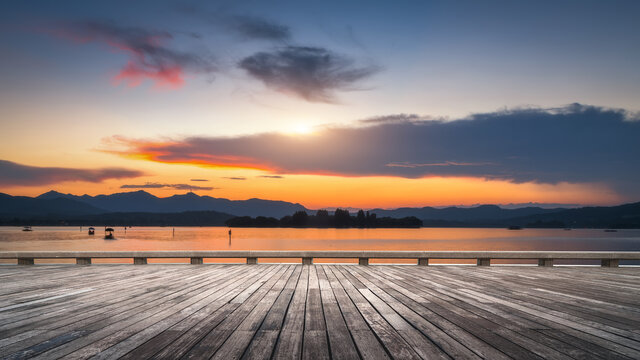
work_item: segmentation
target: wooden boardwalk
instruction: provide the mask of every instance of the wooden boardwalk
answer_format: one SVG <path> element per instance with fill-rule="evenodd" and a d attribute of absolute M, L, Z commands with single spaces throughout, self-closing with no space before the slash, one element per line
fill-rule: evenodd
<path fill-rule="evenodd" d="M 106 358 L 225 359 L 298 359 L 420 359 L 640 359 L 640 268 L 535 267 L 397 266 L 301 265 L 178 265 L 0 266 L 0 357 L 8 359 Z"/>

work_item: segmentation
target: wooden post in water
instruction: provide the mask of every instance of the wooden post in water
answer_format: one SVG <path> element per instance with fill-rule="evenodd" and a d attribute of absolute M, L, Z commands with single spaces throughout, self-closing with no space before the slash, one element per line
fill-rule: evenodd
<path fill-rule="evenodd" d="M 429 264 L 429 258 L 419 258 L 418 261 L 418 265 L 421 266 L 428 266 Z"/>
<path fill-rule="evenodd" d="M 18 265 L 34 265 L 34 259 L 32 258 L 18 258 Z"/>
<path fill-rule="evenodd" d="M 194 257 L 190 258 L 190 263 L 194 265 L 201 264 L 203 264 L 203 258 L 201 257 Z"/>
<path fill-rule="evenodd" d="M 547 267 L 553 267 L 553 259 L 538 259 L 538 266 Z"/>
<path fill-rule="evenodd" d="M 604 267 L 619 267 L 619 260 L 617 259 L 604 259 L 602 260 L 601 261 L 601 266 Z"/>
<path fill-rule="evenodd" d="M 143 265 L 147 264 L 147 258 L 141 257 L 134 257 L 134 265 Z"/>
<path fill-rule="evenodd" d="M 91 258 L 76 258 L 76 264 L 79 265 L 91 265 L 92 261 L 91 262 Z"/>
<path fill-rule="evenodd" d="M 478 258 L 477 261 L 477 266 L 490 266 L 490 259 L 488 258 Z"/>
<path fill-rule="evenodd" d="M 313 263 L 313 258 L 311 257 L 303 257 L 302 260 L 302 264 L 305 265 L 312 265 Z"/>
<path fill-rule="evenodd" d="M 359 258 L 359 265 L 361 265 L 365 266 L 369 265 L 369 258 Z"/>
<path fill-rule="evenodd" d="M 246 260 L 246 264 L 257 264 L 257 258 L 255 257 L 247 257 Z"/>

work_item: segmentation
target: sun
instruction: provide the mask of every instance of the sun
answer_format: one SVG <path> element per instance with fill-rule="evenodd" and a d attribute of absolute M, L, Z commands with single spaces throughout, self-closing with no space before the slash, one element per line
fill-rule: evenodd
<path fill-rule="evenodd" d="M 293 133 L 301 135 L 307 135 L 312 133 L 313 132 L 313 128 L 310 125 L 306 124 L 297 124 L 293 129 Z"/>

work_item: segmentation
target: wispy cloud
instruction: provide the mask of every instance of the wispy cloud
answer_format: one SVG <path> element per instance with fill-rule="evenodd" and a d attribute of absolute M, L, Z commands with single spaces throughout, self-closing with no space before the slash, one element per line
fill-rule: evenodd
<path fill-rule="evenodd" d="M 230 14 L 223 12 L 214 12 L 210 11 L 205 8 L 192 4 L 186 5 L 180 3 L 177 7 L 179 11 L 192 17 L 198 19 L 218 28 L 222 28 L 231 33 L 242 37 L 246 39 L 255 40 L 280 41 L 285 41 L 291 39 L 291 31 L 289 27 L 273 20 L 258 16 Z"/>
<path fill-rule="evenodd" d="M 206 179 L 190 179 L 190 181 L 197 182 L 207 182 L 210 180 Z"/>
<path fill-rule="evenodd" d="M 449 161 L 434 163 L 414 163 L 404 161 L 406 162 L 392 162 L 385 165 L 389 167 L 412 168 L 426 167 L 443 166 L 478 166 L 497 165 L 490 162 L 481 162 L 473 163 L 459 162 Z"/>
<path fill-rule="evenodd" d="M 162 183 L 148 182 L 143 184 L 125 184 L 120 186 L 121 189 L 163 189 L 186 190 L 211 190 L 215 189 L 214 187 L 198 186 L 187 184 L 170 184 Z"/>
<path fill-rule="evenodd" d="M 237 180 L 241 181 L 246 180 L 246 177 L 223 177 L 224 179 L 233 180 Z"/>
<path fill-rule="evenodd" d="M 278 41 L 283 41 L 291 39 L 291 32 L 289 27 L 264 18 L 252 16 L 235 15 L 227 18 L 224 21 L 228 28 L 234 31 L 238 34 L 246 38 L 251 39 Z"/>
<path fill-rule="evenodd" d="M 113 79 L 115 83 L 125 82 L 132 87 L 138 86 L 146 79 L 151 80 L 156 88 L 166 88 L 173 89 L 181 87 L 184 83 L 185 73 L 207 74 L 213 72 L 216 68 L 210 56 L 206 56 L 200 53 L 180 51 L 167 45 L 173 38 L 173 34 L 164 30 L 153 30 L 140 27 L 124 26 L 111 21 L 99 20 L 88 20 L 64 23 L 53 29 L 53 33 L 80 43 L 102 43 L 114 50 L 126 53 L 130 58 Z"/>
<path fill-rule="evenodd" d="M 258 52 L 241 60 L 238 65 L 250 75 L 261 81 L 268 87 L 287 94 L 296 96 L 311 102 L 319 102 L 332 103 L 336 101 L 335 91 L 344 90 L 356 90 L 355 84 L 381 70 L 376 66 L 357 66 L 353 60 L 343 55 L 337 54 L 325 48 L 300 46 L 285 46 L 272 51 Z"/>
<path fill-rule="evenodd" d="M 256 177 L 262 178 L 277 179 L 283 179 L 284 177 L 285 176 L 277 175 L 260 175 Z"/>
<path fill-rule="evenodd" d="M 53 184 L 71 181 L 77 181 L 97 183 L 110 179 L 134 178 L 145 175 L 142 171 L 119 168 L 84 169 L 56 167 L 40 167 L 24 165 L 4 160 L 0 160 L 0 186 L 35 186 Z"/>

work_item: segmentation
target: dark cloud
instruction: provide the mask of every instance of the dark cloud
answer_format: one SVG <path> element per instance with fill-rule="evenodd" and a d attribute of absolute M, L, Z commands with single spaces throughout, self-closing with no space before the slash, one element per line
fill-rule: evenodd
<path fill-rule="evenodd" d="M 215 67 L 211 58 L 200 53 L 179 51 L 168 46 L 167 43 L 173 39 L 173 35 L 169 32 L 161 30 L 151 30 L 139 27 L 122 26 L 110 21 L 95 20 L 89 21 L 68 22 L 57 27 L 54 32 L 59 35 L 83 43 L 94 42 L 106 44 L 111 48 L 129 54 L 129 59 L 127 63 L 114 78 L 115 82 L 125 81 L 131 86 L 136 86 L 146 79 L 153 80 L 156 87 L 178 88 L 184 84 L 184 73 L 193 73 L 200 74 L 213 72 Z"/>
<path fill-rule="evenodd" d="M 557 109 L 524 109 L 478 114 L 457 121 L 417 120 L 412 116 L 409 121 L 380 122 L 370 126 L 329 128 L 307 137 L 268 133 L 231 138 L 223 137 L 196 137 L 166 143 L 130 141 L 131 151 L 161 162 L 188 162 L 262 169 L 278 174 L 318 174 L 352 176 L 368 176 L 379 175 L 412 178 L 431 176 L 468 176 L 524 182 L 556 183 L 561 182 L 602 182 L 639 193 L 640 171 L 640 121 L 630 121 L 626 111 L 575 104 Z"/>
<path fill-rule="evenodd" d="M 206 179 L 190 179 L 190 181 L 197 182 L 207 182 L 210 180 Z"/>
<path fill-rule="evenodd" d="M 193 4 L 178 4 L 177 9 L 181 12 L 195 18 L 214 26 L 223 28 L 246 39 L 255 40 L 278 41 L 285 41 L 291 39 L 291 32 L 289 27 L 271 20 L 257 16 L 245 15 L 232 15 L 222 12 L 213 12 Z"/>
<path fill-rule="evenodd" d="M 131 178 L 143 176 L 144 172 L 120 168 L 84 169 L 52 167 L 38 167 L 19 164 L 4 160 L 0 160 L 0 186 L 35 186 L 53 184 L 70 181 L 80 181 L 97 183 L 110 179 Z"/>
<path fill-rule="evenodd" d="M 263 178 L 276 179 L 280 179 L 284 178 L 283 176 L 279 175 L 261 175 L 256 177 Z"/>
<path fill-rule="evenodd" d="M 356 83 L 378 72 L 379 68 L 375 66 L 357 67 L 352 59 L 332 52 L 326 49 L 317 47 L 288 46 L 267 52 L 259 52 L 245 58 L 239 62 L 238 66 L 257 79 L 261 80 L 265 85 L 275 90 L 302 98 L 312 102 L 335 102 L 335 92 L 341 90 L 353 90 Z"/>
<path fill-rule="evenodd" d="M 246 180 L 246 177 L 224 177 L 225 179 L 232 180 Z"/>
<path fill-rule="evenodd" d="M 129 184 L 121 185 L 120 188 L 123 189 L 164 189 L 187 190 L 191 191 L 196 190 L 213 190 L 215 187 L 208 187 L 198 186 L 186 184 L 172 184 L 156 183 L 148 182 L 144 184 Z"/>
<path fill-rule="evenodd" d="M 277 41 L 283 41 L 291 39 L 291 33 L 289 27 L 263 18 L 251 16 L 244 16 L 238 15 L 227 18 L 225 22 L 229 28 L 245 38 L 251 39 Z"/>

